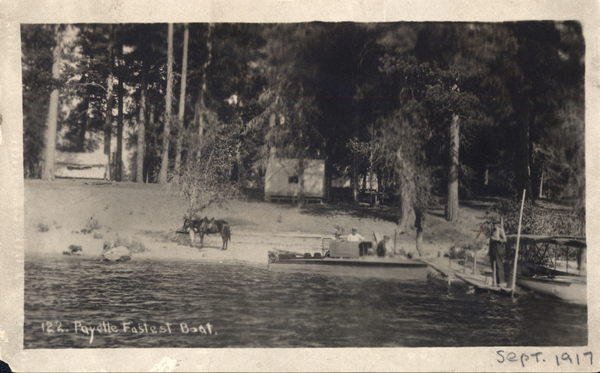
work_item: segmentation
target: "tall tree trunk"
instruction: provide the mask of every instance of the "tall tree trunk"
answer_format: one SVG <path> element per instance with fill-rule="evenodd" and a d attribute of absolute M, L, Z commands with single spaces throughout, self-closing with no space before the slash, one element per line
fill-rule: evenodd
<path fill-rule="evenodd" d="M 83 107 L 84 107 L 84 112 L 82 113 L 82 117 L 81 124 L 76 146 L 76 150 L 79 152 L 85 152 L 85 136 L 87 131 L 88 113 L 89 115 L 90 97 L 91 91 L 90 86 L 87 82 L 87 75 L 83 75 L 82 80 L 81 78 L 81 83 L 86 84 L 86 90 Z M 89 63 L 88 66 L 89 69 Z"/>
<path fill-rule="evenodd" d="M 198 124 L 199 141 L 198 145 L 197 156 L 198 160 L 201 156 L 202 142 L 203 131 L 204 129 L 203 122 L 203 115 L 201 105 L 202 107 L 202 92 L 196 101 L 194 108 L 194 115 L 193 124 L 199 123 Z"/>
<path fill-rule="evenodd" d="M 151 153 L 150 158 L 153 161 L 149 164 L 146 164 L 145 178 L 147 184 L 149 181 L 155 182 L 157 181 L 156 172 L 156 166 L 154 162 L 154 158 Z M 156 108 L 155 103 L 150 100 L 149 114 L 148 123 L 148 127 L 149 133 L 156 133 L 155 114 Z M 153 137 L 153 141 L 150 145 L 150 151 L 156 151 L 158 148 L 158 142 L 156 137 Z"/>
<path fill-rule="evenodd" d="M 200 101 L 200 97 L 198 97 L 198 98 L 194 104 L 194 117 L 192 123 L 193 127 L 194 126 L 198 123 L 199 125 L 200 119 L 200 107 L 201 103 Z M 199 131 L 199 135 L 201 135 L 200 133 L 200 129 Z"/>
<path fill-rule="evenodd" d="M 530 159 L 531 155 L 530 148 L 530 126 L 533 121 L 532 110 L 529 103 L 524 99 L 516 96 L 512 101 L 517 121 L 517 126 L 518 136 L 516 149 L 517 163 L 515 186 L 518 191 L 526 190 L 527 198 L 532 199 L 530 164 Z M 518 93 L 522 97 L 523 93 Z"/>
<path fill-rule="evenodd" d="M 358 191 L 359 187 L 358 182 L 358 175 L 357 158 L 357 154 L 355 153 L 351 156 L 353 157 L 352 170 L 352 178 L 351 182 L 353 191 L 353 204 L 354 208 L 359 206 L 358 195 Z"/>
<path fill-rule="evenodd" d="M 369 176 L 369 202 L 371 207 L 373 207 L 376 203 L 376 194 L 373 194 L 374 185 L 373 182 L 374 175 L 373 170 L 373 152 L 372 148 L 369 152 L 369 168 L 368 172 Z"/>
<path fill-rule="evenodd" d="M 42 174 L 42 179 L 50 181 L 54 180 L 56 139 L 58 114 L 58 102 L 59 96 L 58 88 L 55 87 L 51 92 L 48 112 L 44 154 L 44 164 Z M 55 25 L 55 31 L 56 45 L 53 51 L 52 77 L 57 82 L 60 77 L 60 61 L 61 45 L 58 25 Z"/>
<path fill-rule="evenodd" d="M 203 75 L 202 88 L 200 97 L 201 99 L 201 108 L 203 111 L 206 109 L 205 100 L 205 95 L 207 91 L 207 75 L 208 69 L 211 63 L 212 55 L 212 45 L 211 36 L 214 25 L 213 23 L 209 23 L 208 27 L 207 36 L 206 46 L 207 50 L 207 59 L 203 66 Z M 202 114 L 200 118 L 202 121 Z M 202 125 L 202 129 L 204 128 Z"/>
<path fill-rule="evenodd" d="M 299 190 L 298 199 L 298 206 L 303 206 L 305 203 L 305 180 L 304 176 L 305 172 L 305 160 L 303 155 L 299 158 L 298 165 Z"/>
<path fill-rule="evenodd" d="M 368 186 L 369 190 L 368 195 L 369 193 L 369 203 L 372 208 L 376 203 L 377 194 L 373 194 L 374 186 L 373 182 L 374 174 L 373 170 L 374 168 L 374 150 L 375 146 L 374 139 L 375 136 L 373 123 L 371 123 L 370 128 L 369 152 L 369 165 L 368 172 L 369 184 Z"/>
<path fill-rule="evenodd" d="M 543 165 L 542 167 L 540 178 L 540 180 L 539 193 L 538 198 L 543 198 L 543 190 L 544 176 Z"/>
<path fill-rule="evenodd" d="M 520 190 L 526 189 L 527 198 L 534 201 L 532 190 L 531 160 L 530 132 L 531 124 L 533 120 L 533 116 L 530 114 L 526 125 L 519 126 L 519 157 L 518 161 L 519 165 L 519 172 Z"/>
<path fill-rule="evenodd" d="M 366 173 L 362 175 L 361 189 L 364 191 L 367 189 L 367 175 Z"/>
<path fill-rule="evenodd" d="M 178 134 L 176 144 L 175 173 L 175 177 L 178 177 L 181 163 L 182 142 L 185 128 L 184 123 L 185 101 L 187 77 L 187 64 L 188 50 L 189 28 L 187 22 L 184 26 L 184 35 L 182 65 L 182 71 L 178 118 Z"/>
<path fill-rule="evenodd" d="M 159 179 L 159 183 L 163 184 L 167 183 L 167 179 L 169 148 L 169 142 L 171 118 L 172 95 L 173 77 L 173 23 L 168 23 L 168 52 L 167 75 L 167 81 L 165 109 L 165 118 L 163 138 L 163 142 L 162 159 Z"/>
<path fill-rule="evenodd" d="M 269 118 L 269 131 L 274 131 L 274 129 L 276 125 L 276 114 L 272 112 Z M 276 157 L 276 148 L 275 144 L 271 144 L 270 148 L 269 149 L 269 161 L 274 161 Z"/>
<path fill-rule="evenodd" d="M 416 173 L 413 165 L 403 157 L 402 151 L 400 148 L 396 150 L 396 155 L 397 161 L 394 172 L 396 176 L 396 180 L 399 185 L 399 194 L 398 209 L 399 215 L 397 223 L 400 233 L 408 231 L 410 228 L 412 219 L 411 218 L 414 212 L 415 202 L 417 200 L 415 193 L 417 192 L 415 182 Z"/>
<path fill-rule="evenodd" d="M 325 166 L 325 180 L 324 184 L 325 190 L 325 201 L 330 201 L 330 196 L 332 184 L 332 173 L 331 171 L 332 167 L 329 163 L 327 159 L 326 161 Z"/>
<path fill-rule="evenodd" d="M 142 59 L 143 68 L 142 66 L 141 86 L 140 103 L 137 134 L 137 146 L 136 169 L 136 182 L 140 183 L 143 182 L 144 159 L 145 155 L 145 126 L 146 104 L 147 75 L 148 69 L 148 64 Z"/>
<path fill-rule="evenodd" d="M 108 55 L 107 61 L 109 73 L 107 79 L 107 88 L 106 99 L 107 103 L 105 116 L 104 133 L 104 154 L 106 154 L 108 163 L 106 167 L 105 179 L 110 180 L 112 175 L 111 170 L 111 146 L 112 124 L 113 94 L 113 40 L 112 25 L 109 25 L 109 32 Z"/>
<path fill-rule="evenodd" d="M 202 143 L 202 139 L 204 131 L 205 125 L 204 120 L 206 107 L 205 102 L 205 94 L 207 90 L 207 71 L 209 66 L 211 62 L 212 54 L 212 45 L 211 38 L 212 28 L 215 26 L 211 23 L 209 23 L 208 27 L 206 47 L 207 47 L 207 59 L 203 66 L 203 76 L 202 85 L 196 108 L 198 109 L 199 134 L 200 142 L 198 149 L 198 159 L 201 155 Z"/>
<path fill-rule="evenodd" d="M 453 114 L 450 129 L 450 161 L 448 175 L 448 197 L 445 215 L 446 220 L 454 222 L 458 217 L 459 204 L 458 191 L 458 183 L 459 177 L 458 173 L 459 165 L 459 130 L 460 126 L 459 121 L 459 117 L 457 114 Z"/>
<path fill-rule="evenodd" d="M 415 227 L 417 232 L 416 239 L 416 250 L 419 256 L 422 256 L 422 252 L 423 230 L 423 225 L 425 216 L 423 210 L 419 208 L 415 208 Z"/>
<path fill-rule="evenodd" d="M 412 178 L 410 174 L 399 181 L 400 185 L 399 214 L 397 225 L 400 233 L 407 232 L 410 230 L 411 224 L 414 212 L 414 200 L 415 186 Z"/>
<path fill-rule="evenodd" d="M 410 198 L 411 191 L 410 190 L 410 186 L 407 181 L 403 181 L 400 186 L 399 214 L 399 216 L 397 224 L 400 232 L 407 232 L 410 224 L 410 218 L 413 212 L 413 207 Z"/>
<path fill-rule="evenodd" d="M 123 45 L 121 42 L 119 47 L 118 64 L 118 107 L 117 130 L 117 145 L 116 154 L 115 177 L 115 181 L 122 181 L 122 176 L 123 172 L 122 168 L 123 162 L 122 163 L 123 133 L 123 106 L 124 102 L 123 81 L 123 68 L 122 63 L 123 49 Z"/>

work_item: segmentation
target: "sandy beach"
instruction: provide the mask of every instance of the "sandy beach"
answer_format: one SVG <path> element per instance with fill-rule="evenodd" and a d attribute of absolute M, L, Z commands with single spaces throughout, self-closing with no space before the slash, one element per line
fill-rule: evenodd
<path fill-rule="evenodd" d="M 277 249 L 299 252 L 321 252 L 324 238 L 332 237 L 337 228 L 342 226 L 347 234 L 354 225 L 367 240 L 373 240 L 373 232 L 394 236 L 398 226 L 392 221 L 385 219 L 385 214 L 391 211 L 389 207 L 370 208 L 366 203 L 355 209 L 349 203 L 308 205 L 300 208 L 290 204 L 279 204 L 245 200 L 232 201 L 221 208 L 211 206 L 203 212 L 206 217 L 227 220 L 232 228 L 232 238 L 227 251 L 221 250 L 222 241 L 219 235 L 206 235 L 202 248 L 196 236 L 196 247 L 189 247 L 189 235 L 176 233 L 182 226 L 187 205 L 184 200 L 167 187 L 154 184 L 104 183 L 82 180 L 59 179 L 53 182 L 37 180 L 25 180 L 25 205 L 26 253 L 62 254 L 71 245 L 81 246 L 85 256 L 96 256 L 101 254 L 104 241 L 118 241 L 144 248 L 142 252 L 134 252 L 132 259 L 185 260 L 222 262 L 239 261 L 258 265 L 267 263 L 267 251 Z M 485 206 L 462 207 L 458 223 L 448 223 L 443 218 L 443 208 L 431 210 L 426 218 L 423 257 L 447 252 L 451 246 L 474 245 L 485 246 L 488 242 L 483 234 L 476 242 L 477 231 L 485 216 Z M 412 231 L 397 235 L 396 246 L 397 250 L 414 251 L 416 233 Z"/>

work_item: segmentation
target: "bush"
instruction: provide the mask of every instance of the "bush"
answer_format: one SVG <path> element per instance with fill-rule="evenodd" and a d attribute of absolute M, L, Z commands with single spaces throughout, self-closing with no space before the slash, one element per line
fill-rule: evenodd
<path fill-rule="evenodd" d="M 41 232 L 48 232 L 50 228 L 49 225 L 43 222 L 39 222 L 41 223 L 38 223 L 38 231 Z"/>
<path fill-rule="evenodd" d="M 477 246 L 470 244 L 466 244 L 459 246 L 453 246 L 450 248 L 448 253 L 443 256 L 445 257 L 449 257 L 452 259 L 463 259 L 472 258 L 475 251 L 477 251 Z"/>
<path fill-rule="evenodd" d="M 199 215 L 208 206 L 215 204 L 220 207 L 226 202 L 239 196 L 239 188 L 231 179 L 234 158 L 234 148 L 225 142 L 216 141 L 205 145 L 201 150 L 194 149 L 182 165 L 178 174 L 174 174 L 168 187 L 176 189 L 189 205 L 187 216 Z"/>
<path fill-rule="evenodd" d="M 577 236 L 585 236 L 585 215 L 583 217 L 574 210 L 570 209 L 557 209 L 547 208 L 534 204 L 529 201 L 525 201 L 523 212 L 521 234 L 550 235 Z M 517 234 L 519 222 L 520 206 L 520 201 L 510 200 L 504 200 L 493 206 L 487 212 L 491 214 L 496 214 L 504 218 L 504 227 L 507 234 Z M 491 233 L 491 219 L 484 224 L 484 229 Z"/>
<path fill-rule="evenodd" d="M 90 219 L 86 224 L 85 229 L 89 232 L 96 230 L 101 228 L 101 225 L 97 219 L 93 217 L 90 217 Z"/>

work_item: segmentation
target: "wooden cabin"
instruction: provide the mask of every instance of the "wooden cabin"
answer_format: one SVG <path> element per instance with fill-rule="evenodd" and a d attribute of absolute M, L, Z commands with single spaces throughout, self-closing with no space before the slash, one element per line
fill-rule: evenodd
<path fill-rule="evenodd" d="M 108 174 L 108 156 L 100 152 L 93 153 L 71 152 L 66 152 L 56 151 L 55 156 L 55 177 L 66 178 L 104 179 Z"/>
<path fill-rule="evenodd" d="M 313 201 L 320 202 L 325 198 L 325 160 L 306 159 L 301 163 L 299 159 L 286 159 L 272 158 L 268 163 L 265 177 L 264 200 L 268 202 L 276 201 L 289 200 L 293 202 L 297 201 L 303 186 L 304 190 L 304 197 L 307 202 Z"/>

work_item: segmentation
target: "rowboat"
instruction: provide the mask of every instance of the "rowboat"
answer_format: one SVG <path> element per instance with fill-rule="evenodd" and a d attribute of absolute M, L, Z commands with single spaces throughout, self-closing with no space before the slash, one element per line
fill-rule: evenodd
<path fill-rule="evenodd" d="M 585 255 L 587 246 L 585 238 L 557 236 L 520 235 L 520 251 L 517 266 L 516 285 L 522 288 L 528 289 L 536 293 L 560 299 L 567 302 L 583 305 L 587 304 L 587 283 L 585 263 Z M 509 247 L 515 247 L 517 235 L 509 235 L 507 239 Z M 575 264 L 577 268 L 570 268 Z"/>
<path fill-rule="evenodd" d="M 405 281 L 427 281 L 427 264 L 420 261 L 403 258 L 381 258 L 368 255 L 368 248 L 370 243 L 331 241 L 328 252 L 323 255 L 319 253 L 309 254 L 303 254 L 284 251 L 269 251 L 268 270 L 276 272 L 294 272 L 363 278 L 372 278 Z"/>

